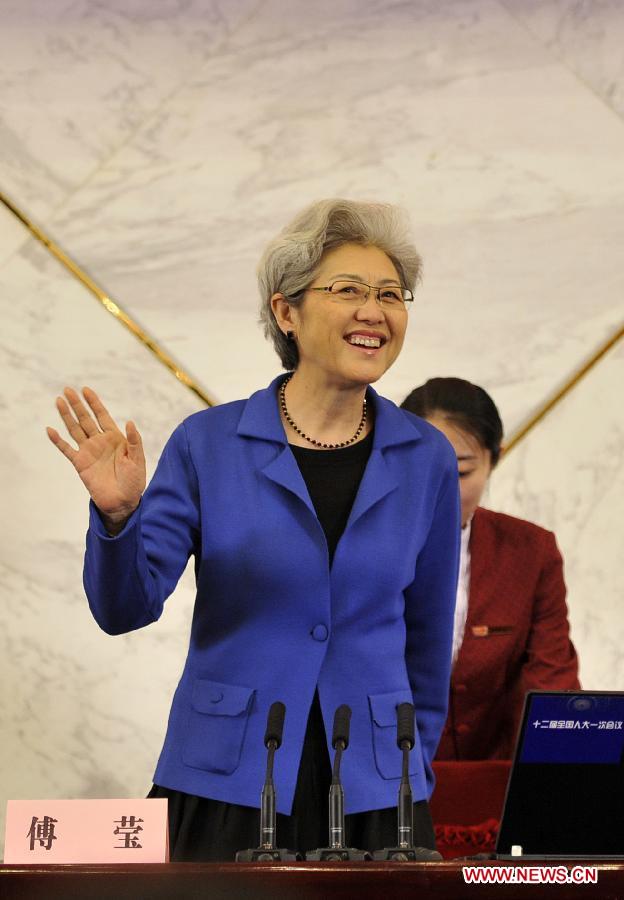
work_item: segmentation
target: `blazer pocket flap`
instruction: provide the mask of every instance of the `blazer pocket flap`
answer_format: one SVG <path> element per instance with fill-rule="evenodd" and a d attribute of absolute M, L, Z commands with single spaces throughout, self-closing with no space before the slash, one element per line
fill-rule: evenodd
<path fill-rule="evenodd" d="M 406 690 L 384 694 L 368 695 L 373 721 L 380 727 L 396 726 L 397 722 L 397 707 L 402 703 L 413 703 L 413 698 L 411 692 Z"/>
<path fill-rule="evenodd" d="M 205 714 L 221 716 L 237 716 L 245 712 L 249 705 L 254 689 L 197 678 L 194 683 L 192 691 L 192 706 L 195 711 Z"/>

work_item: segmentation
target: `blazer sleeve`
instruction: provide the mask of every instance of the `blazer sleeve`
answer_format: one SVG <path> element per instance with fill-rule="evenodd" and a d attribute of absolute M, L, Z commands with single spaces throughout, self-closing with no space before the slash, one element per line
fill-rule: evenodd
<path fill-rule="evenodd" d="M 453 465 L 447 472 L 439 492 L 427 539 L 418 557 L 414 580 L 406 593 L 406 663 L 416 714 L 416 720 L 425 766 L 428 773 L 440 738 L 447 713 L 452 647 L 453 623 L 458 572 L 460 541 L 460 508 L 456 462 L 453 454 Z"/>
<path fill-rule="evenodd" d="M 544 689 L 549 690 L 573 690 L 579 687 L 577 654 L 570 638 L 562 556 L 558 549 L 554 534 L 544 531 L 545 550 L 543 562 L 535 591 L 531 624 L 521 676 L 523 691 Z"/>
<path fill-rule="evenodd" d="M 200 524 L 198 480 L 189 449 L 184 422 L 174 432 L 164 449 L 153 477 L 138 507 L 119 534 L 113 537 L 106 532 L 95 504 L 90 504 L 90 523 L 86 541 L 83 582 L 93 616 L 102 629 L 110 634 L 121 634 L 144 626 L 160 618 L 166 599 L 174 589 L 191 555 L 199 547 Z"/>

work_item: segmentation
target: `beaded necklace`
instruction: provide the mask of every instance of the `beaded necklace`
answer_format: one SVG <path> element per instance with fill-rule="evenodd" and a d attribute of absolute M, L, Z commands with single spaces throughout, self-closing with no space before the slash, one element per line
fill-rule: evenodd
<path fill-rule="evenodd" d="M 296 424 L 290 415 L 286 405 L 285 392 L 286 386 L 292 377 L 291 373 L 283 382 L 280 388 L 279 395 L 280 408 L 285 419 L 294 431 L 311 444 L 319 448 L 332 450 L 346 447 L 356 442 L 361 434 L 366 424 L 367 414 L 367 402 L 365 397 L 363 403 L 362 417 L 355 433 L 349 440 L 333 444 L 329 444 L 318 441 L 305 434 Z"/>

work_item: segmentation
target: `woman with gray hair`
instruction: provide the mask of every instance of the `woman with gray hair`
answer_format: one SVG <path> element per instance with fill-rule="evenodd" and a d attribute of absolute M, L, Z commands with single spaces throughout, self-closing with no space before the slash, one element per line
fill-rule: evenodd
<path fill-rule="evenodd" d="M 168 797 L 173 860 L 225 860 L 257 842 L 259 793 L 263 775 L 263 735 L 269 707 L 278 699 L 287 705 L 285 729 L 275 772 L 279 844 L 304 852 L 327 844 L 327 798 L 331 775 L 328 741 L 335 709 L 345 703 L 352 709 L 351 739 L 342 770 L 346 802 L 347 843 L 369 851 L 396 844 L 396 799 L 403 757 L 396 745 L 396 709 L 400 703 L 414 703 L 416 734 L 410 773 L 415 799 L 414 842 L 434 847 L 427 801 L 433 786 L 431 764 L 446 715 L 458 552 L 459 512 L 456 459 L 440 432 L 378 395 L 370 386 L 386 372 L 401 351 L 420 263 L 398 209 L 381 204 L 329 199 L 306 208 L 268 246 L 260 263 L 261 319 L 287 373 L 246 399 L 191 415 L 172 433 L 147 490 L 141 439 L 132 421 L 121 432 L 94 391 L 66 389 L 56 406 L 78 449 L 48 428 L 50 439 L 75 467 L 91 496 L 84 581 L 92 613 L 103 630 L 116 635 L 157 621 L 188 560 L 194 554 L 197 592 L 187 660 L 173 701 L 168 728 L 150 796 Z"/>

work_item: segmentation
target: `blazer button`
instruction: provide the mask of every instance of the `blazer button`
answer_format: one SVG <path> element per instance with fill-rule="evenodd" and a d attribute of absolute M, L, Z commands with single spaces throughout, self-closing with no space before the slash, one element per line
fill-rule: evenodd
<path fill-rule="evenodd" d="M 465 734 L 469 732 L 470 730 L 470 726 L 466 724 L 460 724 L 457 728 L 456 730 L 458 734 Z"/>
<path fill-rule="evenodd" d="M 327 627 L 323 624 L 317 624 L 313 629 L 311 633 L 313 639 L 319 642 L 323 642 L 327 640 L 328 635 L 328 631 Z"/>
<path fill-rule="evenodd" d="M 222 692 L 217 690 L 212 690 L 209 695 L 209 699 L 211 703 L 217 703 L 223 700 L 223 696 L 224 696 Z"/>
<path fill-rule="evenodd" d="M 462 683 L 454 685 L 454 691 L 457 693 L 465 693 L 467 690 L 467 685 Z"/>

